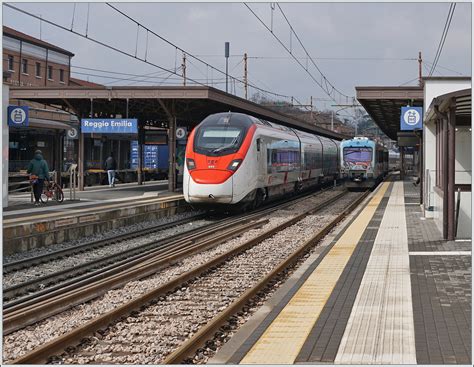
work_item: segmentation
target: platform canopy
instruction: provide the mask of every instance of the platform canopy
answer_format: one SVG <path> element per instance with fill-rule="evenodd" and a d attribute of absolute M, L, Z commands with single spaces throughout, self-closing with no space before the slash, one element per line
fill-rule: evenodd
<path fill-rule="evenodd" d="M 432 101 L 426 113 L 425 120 L 431 120 L 436 118 L 436 114 L 435 110 L 436 108 L 441 112 L 447 112 L 451 108 L 455 108 L 455 126 L 471 126 L 472 122 L 472 93 L 471 89 L 463 89 L 436 97 Z"/>
<path fill-rule="evenodd" d="M 357 99 L 378 126 L 387 136 L 393 140 L 397 140 L 397 134 L 400 130 L 400 126 L 401 108 L 408 105 L 413 106 L 423 106 L 423 88 L 410 86 L 409 87 L 399 86 L 360 86 L 356 87 Z"/>
<path fill-rule="evenodd" d="M 142 126 L 158 124 L 159 127 L 166 127 L 171 113 L 175 118 L 180 126 L 194 127 L 207 116 L 214 113 L 228 111 L 246 113 L 269 121 L 323 136 L 340 140 L 347 137 L 302 120 L 279 112 L 250 101 L 207 86 L 154 86 L 72 87 L 46 87 L 36 88 L 30 87 L 10 88 L 10 99 L 17 99 L 33 101 L 59 107 L 67 111 L 76 113 L 80 117 L 88 117 L 92 108 L 94 116 L 101 117 L 114 117 L 118 113 L 125 118 L 128 110 L 128 117 L 137 118 Z"/>

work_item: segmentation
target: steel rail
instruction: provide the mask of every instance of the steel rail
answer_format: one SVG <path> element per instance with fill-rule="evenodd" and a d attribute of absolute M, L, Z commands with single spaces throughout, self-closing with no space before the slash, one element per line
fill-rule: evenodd
<path fill-rule="evenodd" d="M 4 303 L 3 308 L 4 312 L 9 309 L 42 296 L 45 296 L 62 288 L 69 287 L 91 278 L 98 277 L 103 273 L 109 274 L 115 268 L 117 272 L 125 265 L 137 260 L 158 249 L 173 245 L 175 241 L 177 241 L 187 235 L 192 236 L 198 236 L 203 231 L 205 232 L 219 230 L 222 224 L 231 225 L 238 221 L 247 221 L 253 218 L 259 217 L 268 213 L 276 208 L 284 208 L 303 200 L 314 193 L 304 193 L 303 195 L 282 201 L 273 202 L 253 212 L 239 215 L 228 218 L 172 236 L 166 239 L 148 241 L 140 245 L 110 256 L 105 259 L 101 258 L 78 265 L 74 267 L 33 279 L 29 281 L 13 285 L 3 289 L 3 295 Z M 126 234 L 119 235 L 110 239 L 99 240 L 98 242 L 108 241 L 112 244 L 149 234 L 147 231 L 136 236 L 130 237 Z M 29 292 L 35 293 L 14 300 L 10 302 L 4 302 L 13 298 L 21 296 Z M 330 190 L 332 188 L 327 188 L 320 191 L 319 194 Z M 191 218 L 173 222 L 178 224 Z M 94 246 L 94 241 L 84 246 Z M 70 281 L 61 282 L 68 279 Z M 56 284 L 56 286 L 50 286 Z"/>
<path fill-rule="evenodd" d="M 112 310 L 57 338 L 52 340 L 20 357 L 14 360 L 12 364 L 23 364 L 44 363 L 53 355 L 60 352 L 72 344 L 77 344 L 84 338 L 96 331 L 107 326 L 115 321 L 152 302 L 156 299 L 195 279 L 215 267 L 223 264 L 231 258 L 251 248 L 261 242 L 271 237 L 275 234 L 298 222 L 307 216 L 323 209 L 332 203 L 347 195 L 348 191 L 344 191 L 339 194 L 290 219 L 229 251 L 216 257 L 205 263 L 140 296 L 135 299 Z M 11 326 L 11 322 L 6 324 L 4 319 L 4 328 Z M 155 266 L 151 261 L 147 266 Z M 20 319 L 22 315 L 21 311 L 18 315 Z"/>
<path fill-rule="evenodd" d="M 154 226 L 142 229 L 138 229 L 127 233 L 105 238 L 100 240 L 88 241 L 88 242 L 67 248 L 58 250 L 48 253 L 3 264 L 3 274 L 7 274 L 16 271 L 33 266 L 49 262 L 56 259 L 61 258 L 94 249 L 103 247 L 123 241 L 146 235 L 171 228 L 178 225 L 186 223 L 191 220 L 196 220 L 204 218 L 206 214 L 199 214 L 194 216 L 175 221 Z"/>
<path fill-rule="evenodd" d="M 66 269 L 25 282 L 8 287 L 3 290 L 3 294 L 4 300 L 20 295 L 39 287 L 39 285 L 48 286 L 74 277 L 78 277 L 66 282 L 11 302 L 4 304 L 4 311 L 20 303 L 23 303 L 30 299 L 35 299 L 39 296 L 48 294 L 60 288 L 97 276 L 103 273 L 110 273 L 114 268 L 116 272 L 120 271 L 124 266 L 128 267 L 136 262 L 142 261 L 144 257 L 167 248 L 174 245 L 177 241 L 181 241 L 187 238 L 198 238 L 208 234 L 209 230 L 218 230 L 233 223 L 223 222 L 214 223 L 190 230 L 168 238 L 148 241 L 140 246 L 134 247 L 110 256 L 106 258 L 100 258 Z M 239 222 L 248 222 L 248 220 L 243 219 Z M 88 272 L 92 269 L 99 269 L 92 272 Z"/>
<path fill-rule="evenodd" d="M 79 287 L 74 287 L 66 291 L 58 290 L 54 296 L 42 297 L 41 301 L 37 300 L 30 302 L 24 306 L 14 308 L 4 313 L 3 324 L 3 331 L 5 335 L 66 310 L 78 304 L 83 303 L 98 297 L 111 289 L 117 288 L 131 281 L 137 280 L 153 274 L 161 269 L 174 263 L 185 257 L 206 249 L 215 244 L 239 235 L 251 229 L 265 224 L 268 220 L 246 223 L 230 229 L 222 231 L 196 243 L 192 240 L 187 240 L 183 241 L 176 248 L 172 248 L 165 252 L 156 254 L 150 259 L 146 259 L 117 273 L 113 273 L 106 277 L 85 284 Z"/>
<path fill-rule="evenodd" d="M 224 310 L 217 315 L 177 349 L 169 355 L 163 362 L 163 364 L 176 364 L 185 363 L 184 361 L 195 353 L 198 349 L 204 345 L 207 340 L 212 339 L 215 333 L 233 315 L 239 311 L 258 293 L 263 290 L 269 285 L 271 281 L 285 270 L 297 262 L 308 250 L 319 242 L 345 217 L 351 212 L 366 198 L 370 191 L 367 191 L 321 230 L 314 235 L 296 250 L 291 256 L 284 260 L 278 265 L 267 275 L 253 287 L 249 289 Z"/>

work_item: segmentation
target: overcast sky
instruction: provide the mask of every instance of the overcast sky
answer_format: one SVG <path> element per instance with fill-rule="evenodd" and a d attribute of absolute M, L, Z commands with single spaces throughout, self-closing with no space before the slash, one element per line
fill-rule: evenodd
<path fill-rule="evenodd" d="M 402 59 L 416 59 L 420 50 L 427 63 L 433 61 L 448 13 L 450 3 L 281 3 L 281 7 L 310 54 L 330 82 L 347 95 L 355 96 L 355 86 L 374 85 L 400 85 L 418 77 L 418 64 L 416 60 L 397 60 Z M 149 28 L 192 54 L 198 55 L 217 68 L 225 70 L 224 41 L 230 41 L 231 55 L 229 62 L 230 74 L 242 79 L 243 73 L 242 53 L 247 52 L 249 56 L 248 70 L 250 82 L 262 88 L 298 98 L 301 102 L 308 102 L 310 98 L 330 99 L 242 3 L 114 3 L 117 7 Z M 140 75 L 154 73 L 154 78 L 135 85 L 182 83 L 182 79 L 173 76 L 166 80 L 160 79 L 169 76 L 157 68 L 105 48 L 71 33 L 54 27 L 43 22 L 41 28 L 41 38 L 74 53 L 73 66 Z M 135 55 L 137 26 L 103 3 L 90 3 L 89 22 L 87 26 L 88 3 L 76 3 L 73 30 L 84 34 L 88 26 L 88 36 Z M 471 75 L 471 4 L 458 2 L 435 75 Z M 73 21 L 74 3 L 9 3 L 69 28 Z M 181 64 L 181 53 L 176 53 L 174 48 L 149 35 L 147 57 L 150 62 L 173 70 Z M 36 37 L 40 37 L 40 22 L 3 6 L 3 24 Z M 207 70 L 206 66 L 192 59 L 187 65 L 187 76 L 205 81 L 212 78 L 221 83 L 218 87 L 226 89 L 221 75 Z M 273 11 L 273 31 L 290 48 L 290 30 L 278 8 Z M 118 76 L 96 71 L 74 68 L 74 76 L 103 84 L 124 85 L 132 83 L 77 73 Z M 272 10 L 269 3 L 248 4 L 270 27 Z M 146 40 L 145 31 L 139 32 L 138 57 L 144 57 Z M 305 55 L 292 35 L 292 51 L 299 56 Z M 317 101 L 317 108 L 331 107 L 332 101 Z M 320 75 L 311 64 L 309 71 L 320 81 Z M 242 88 L 237 85 L 237 94 L 242 96 Z M 354 58 L 372 58 L 372 60 L 354 60 Z M 118 75 L 119 79 L 131 76 Z"/>

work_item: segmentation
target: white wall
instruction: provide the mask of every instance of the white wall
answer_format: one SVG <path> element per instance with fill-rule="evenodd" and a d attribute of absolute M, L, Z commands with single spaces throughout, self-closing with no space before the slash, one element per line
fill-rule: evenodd
<path fill-rule="evenodd" d="M 461 192 L 460 201 L 460 207 L 458 221 L 458 229 L 456 238 L 463 239 L 468 239 L 472 238 L 472 209 L 471 205 L 472 193 L 470 192 Z M 455 203 L 457 200 L 457 192 L 455 195 Z"/>
<path fill-rule="evenodd" d="M 424 119 L 423 128 L 423 155 L 425 172 L 424 193 L 424 202 L 425 216 L 428 218 L 439 218 L 439 214 L 427 211 L 428 204 L 435 206 L 435 210 L 441 206 L 434 205 L 433 201 L 438 201 L 434 193 L 436 165 L 436 128 L 433 120 L 429 122 Z M 433 99 L 441 95 L 460 90 L 471 88 L 471 82 L 470 78 L 462 79 L 457 78 L 455 79 L 432 80 L 428 79 L 424 80 L 424 113 L 425 115 Z M 430 170 L 430 175 L 434 178 L 431 180 L 427 180 L 426 174 L 426 170 Z M 442 211 L 441 213 L 441 221 L 442 219 Z"/>
<path fill-rule="evenodd" d="M 456 136 L 455 169 L 455 184 L 471 184 L 472 180 L 472 135 L 470 127 L 462 127 L 460 126 L 456 128 L 455 138 Z M 460 198 L 460 208 L 459 213 L 457 238 L 471 238 L 472 226 L 471 192 L 462 192 Z M 455 195 L 455 199 L 457 202 L 457 192 Z"/>
<path fill-rule="evenodd" d="M 9 138 L 9 134 L 7 118 L 7 109 L 9 102 L 9 86 L 3 84 L 2 93 L 2 107 L 3 111 L 2 126 L 2 142 L 1 146 L 2 152 L 2 207 L 8 207 L 8 170 Z"/>
<path fill-rule="evenodd" d="M 432 101 L 435 97 L 459 90 L 471 88 L 471 80 L 466 78 L 467 79 L 455 79 L 433 80 L 424 80 L 424 112 L 427 111 Z"/>

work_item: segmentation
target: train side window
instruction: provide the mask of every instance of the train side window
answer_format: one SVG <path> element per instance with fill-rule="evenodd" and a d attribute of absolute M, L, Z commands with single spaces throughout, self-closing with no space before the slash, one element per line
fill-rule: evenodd
<path fill-rule="evenodd" d="M 259 153 L 261 149 L 261 140 L 259 137 L 256 142 L 257 150 Z"/>

